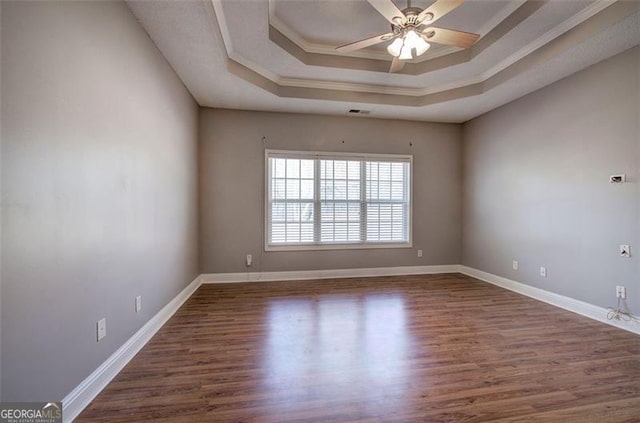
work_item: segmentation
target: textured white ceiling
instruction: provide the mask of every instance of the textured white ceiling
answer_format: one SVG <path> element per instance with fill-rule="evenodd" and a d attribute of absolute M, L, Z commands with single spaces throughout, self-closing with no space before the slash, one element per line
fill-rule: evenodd
<path fill-rule="evenodd" d="M 554 49 L 552 53 L 541 55 L 519 72 L 479 95 L 417 107 L 338 101 L 279 97 L 229 72 L 227 54 L 273 78 L 293 78 L 330 84 L 336 82 L 376 85 L 392 88 L 441 89 L 480 77 L 500 65 L 536 52 L 534 41 L 562 37 L 564 27 L 570 30 L 593 3 L 589 1 L 552 0 L 471 61 L 421 75 L 392 75 L 384 73 L 304 65 L 268 39 L 269 6 L 267 0 L 226 0 L 216 6 L 222 6 L 228 38 L 226 47 L 222 38 L 220 26 L 211 0 L 156 1 L 130 0 L 128 5 L 200 105 L 211 107 L 344 115 L 349 108 L 372 110 L 371 117 L 450 122 L 463 122 L 640 43 L 640 11 L 598 30 L 576 43 Z M 321 39 L 315 32 L 324 25 L 328 29 L 335 28 L 334 38 L 349 37 L 344 43 L 360 37 L 327 18 L 343 4 L 349 16 L 351 9 L 365 13 L 368 20 L 378 20 L 375 13 L 364 12 L 369 5 L 365 2 L 326 0 L 275 0 L 274 12 L 290 3 L 293 10 L 282 12 L 280 18 L 295 29 L 296 14 L 312 13 L 305 6 L 327 11 L 317 14 L 317 25 L 301 35 L 318 42 L 327 42 L 335 39 Z M 473 23 L 473 9 L 483 3 L 471 0 L 451 15 L 451 25 L 475 25 L 491 20 L 489 15 Z M 490 7 L 504 6 L 505 2 L 491 2 Z M 379 19 L 382 30 L 387 29 L 384 20 Z M 419 0 L 413 4 L 426 3 Z"/>

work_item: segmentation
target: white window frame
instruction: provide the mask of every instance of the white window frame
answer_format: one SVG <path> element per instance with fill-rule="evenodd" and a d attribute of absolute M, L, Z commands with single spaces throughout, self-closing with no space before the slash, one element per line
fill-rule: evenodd
<path fill-rule="evenodd" d="M 367 249 L 382 249 L 413 248 L 413 155 L 353 153 L 339 152 L 304 151 L 265 149 L 264 173 L 265 177 L 264 198 L 264 251 L 295 251 L 320 250 Z M 407 212 L 408 236 L 408 242 L 347 242 L 327 244 L 310 244 L 306 243 L 277 245 L 269 244 L 270 236 L 270 225 L 271 215 L 270 198 L 271 180 L 269 170 L 269 157 L 279 157 L 286 158 L 344 160 L 354 159 L 376 161 L 400 161 L 409 163 L 409 195 Z M 316 196 L 320 194 L 315 191 L 318 186 L 318 181 L 316 181 L 314 193 L 314 204 Z M 366 183 L 364 174 L 360 174 L 362 179 Z M 320 170 L 316 170 L 316 179 Z"/>

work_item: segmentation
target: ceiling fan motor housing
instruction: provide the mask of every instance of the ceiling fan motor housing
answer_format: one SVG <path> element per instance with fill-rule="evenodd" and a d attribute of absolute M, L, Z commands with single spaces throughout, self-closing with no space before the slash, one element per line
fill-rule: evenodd
<path fill-rule="evenodd" d="M 403 17 L 398 17 L 393 19 L 396 23 L 390 25 L 394 34 L 399 34 L 403 33 L 406 29 L 411 28 L 417 30 L 424 25 L 423 22 L 432 20 L 434 14 L 428 13 L 425 18 L 418 22 L 418 16 L 424 10 L 417 7 L 408 7 L 402 10 L 402 12 L 406 17 L 406 21 L 403 22 Z"/>

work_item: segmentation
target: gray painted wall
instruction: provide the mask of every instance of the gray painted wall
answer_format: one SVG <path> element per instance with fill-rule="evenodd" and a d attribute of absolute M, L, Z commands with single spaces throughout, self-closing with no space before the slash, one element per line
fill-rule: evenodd
<path fill-rule="evenodd" d="M 2 211 L 4 202 L 2 192 L 2 119 L 2 115 L 0 112 L 0 401 L 2 398 L 2 331 L 2 310 L 1 306 L 2 302 L 2 241 L 1 243 L 2 235 Z M 2 103 L 2 87 L 1 83 L 2 79 L 1 64 L 0 60 L 0 106 Z M 0 55 L 1 57 L 2 43 L 2 32 L 0 29 Z M 2 8 L 0 5 L 0 25 L 2 21 Z"/>
<path fill-rule="evenodd" d="M 463 264 L 534 286 L 601 306 L 615 306 L 615 285 L 627 285 L 628 305 L 633 312 L 640 315 L 640 184 L 640 48 L 637 47 L 464 124 L 463 195 Z M 610 185 L 608 175 L 626 172 L 629 182 L 622 185 Z M 633 258 L 619 258 L 618 244 L 631 244 Z M 545 279 L 539 275 L 540 266 L 547 266 L 548 275 Z M 512 270 L 513 259 L 519 260 L 520 270 Z"/>
<path fill-rule="evenodd" d="M 197 105 L 123 2 L 2 2 L 2 188 L 3 192 L 2 237 L 2 400 L 45 401 L 60 400 L 81 382 L 197 275 Z M 107 337 L 96 343 L 96 320 L 107 317 Z M 134 296 L 143 296 L 143 311 L 134 313 Z"/>
<path fill-rule="evenodd" d="M 461 126 L 453 124 L 439 124 L 281 113 L 249 112 L 202 108 L 200 114 L 200 185 L 201 269 L 203 273 L 246 272 L 245 256 L 252 253 L 255 262 L 250 271 L 273 271 L 381 267 L 388 266 L 456 264 L 460 262 L 461 236 Z M 262 236 L 264 221 L 264 147 L 272 149 L 410 154 L 414 155 L 413 174 L 413 248 L 285 252 L 264 252 Z M 423 258 L 417 258 L 416 249 L 423 249 Z"/>

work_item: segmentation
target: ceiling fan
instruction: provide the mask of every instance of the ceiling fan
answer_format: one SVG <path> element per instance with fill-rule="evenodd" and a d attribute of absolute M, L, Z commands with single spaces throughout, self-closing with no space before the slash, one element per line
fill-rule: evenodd
<path fill-rule="evenodd" d="M 390 0 L 367 0 L 371 5 L 391 23 L 392 32 L 382 34 L 335 48 L 340 52 L 349 52 L 387 41 L 394 40 L 388 45 L 387 50 L 393 57 L 390 72 L 398 72 L 404 67 L 406 60 L 410 60 L 425 53 L 430 46 L 429 42 L 450 45 L 463 48 L 470 48 L 479 38 L 478 34 L 429 26 L 436 21 L 462 4 L 465 0 L 437 0 L 427 8 L 411 7 L 411 0 L 407 0 L 407 8 L 401 10 Z"/>

